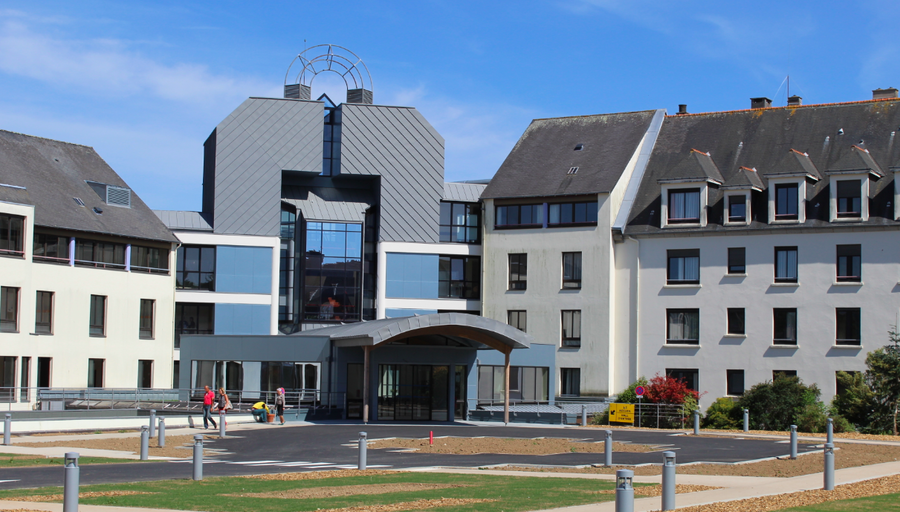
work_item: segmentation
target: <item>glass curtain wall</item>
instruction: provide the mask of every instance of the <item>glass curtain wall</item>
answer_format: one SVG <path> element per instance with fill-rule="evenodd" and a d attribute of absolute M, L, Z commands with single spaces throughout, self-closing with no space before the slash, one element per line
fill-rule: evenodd
<path fill-rule="evenodd" d="M 360 300 L 362 280 L 362 224 L 352 223 L 330 223 L 308 221 L 306 225 L 304 273 L 303 278 L 303 310 L 304 320 L 311 322 L 351 322 L 360 320 Z"/>

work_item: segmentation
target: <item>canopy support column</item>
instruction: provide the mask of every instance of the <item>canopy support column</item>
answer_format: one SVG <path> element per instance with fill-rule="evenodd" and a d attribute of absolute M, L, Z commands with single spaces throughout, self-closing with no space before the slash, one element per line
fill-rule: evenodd
<path fill-rule="evenodd" d="M 367 345 L 363 347 L 364 349 L 364 374 L 363 397 L 363 419 L 364 423 L 367 423 L 369 419 L 369 401 L 370 361 L 370 352 L 372 347 Z"/>
<path fill-rule="evenodd" d="M 510 392 L 510 354 L 511 350 L 508 349 L 504 352 L 505 356 L 505 374 L 504 378 L 505 382 L 504 389 L 504 423 L 509 424 L 509 414 Z"/>

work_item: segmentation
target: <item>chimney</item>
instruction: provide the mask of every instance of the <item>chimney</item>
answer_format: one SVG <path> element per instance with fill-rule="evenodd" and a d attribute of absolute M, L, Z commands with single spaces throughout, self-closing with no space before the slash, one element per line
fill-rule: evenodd
<path fill-rule="evenodd" d="M 766 97 L 760 97 L 756 98 L 751 98 L 751 109 L 767 108 L 771 108 L 772 104 L 772 100 Z"/>
<path fill-rule="evenodd" d="M 791 107 L 800 106 L 802 105 L 802 97 L 795 95 L 788 97 L 788 99 L 787 106 Z"/>
<path fill-rule="evenodd" d="M 299 84 L 289 84 L 284 86 L 284 98 L 289 99 L 311 100 L 311 90 L 310 86 Z"/>
<path fill-rule="evenodd" d="M 888 99 L 894 99 L 898 98 L 898 89 L 894 88 L 880 89 L 881 88 L 873 90 L 873 100 Z"/>
<path fill-rule="evenodd" d="M 679 109 L 677 114 L 680 115 L 688 114 L 687 107 L 687 105 L 685 104 L 679 104 Z"/>

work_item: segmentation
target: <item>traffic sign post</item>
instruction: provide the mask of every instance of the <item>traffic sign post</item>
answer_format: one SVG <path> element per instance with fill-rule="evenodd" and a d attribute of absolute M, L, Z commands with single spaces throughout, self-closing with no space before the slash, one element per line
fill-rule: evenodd
<path fill-rule="evenodd" d="M 639 403 L 638 406 L 638 427 L 642 427 L 642 397 L 645 392 L 644 386 L 637 386 L 635 389 L 635 394 L 637 395 Z"/>

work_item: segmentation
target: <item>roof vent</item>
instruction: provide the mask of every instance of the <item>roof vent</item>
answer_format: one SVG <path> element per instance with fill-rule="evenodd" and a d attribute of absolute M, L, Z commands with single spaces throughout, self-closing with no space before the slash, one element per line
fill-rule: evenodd
<path fill-rule="evenodd" d="M 97 182 L 85 181 L 98 195 L 105 203 L 112 205 L 127 207 L 131 207 L 131 191 L 127 188 Z"/>
<path fill-rule="evenodd" d="M 570 168 L 567 173 L 567 175 L 576 175 L 579 168 L 577 166 L 575 167 L 570 167 Z"/>
<path fill-rule="evenodd" d="M 873 90 L 873 100 L 886 99 L 894 99 L 898 98 L 898 89 L 894 88 L 880 89 L 881 88 Z"/>
<path fill-rule="evenodd" d="M 795 106 L 801 106 L 802 104 L 802 97 L 795 95 L 788 97 L 788 101 L 787 105 L 790 107 Z"/>
<path fill-rule="evenodd" d="M 766 97 L 760 97 L 756 98 L 751 98 L 751 109 L 767 108 L 771 108 L 772 104 L 772 100 Z"/>
<path fill-rule="evenodd" d="M 92 209 L 94 213 L 98 215 L 102 215 L 103 211 L 101 208 L 97 207 L 93 207 Z"/>
<path fill-rule="evenodd" d="M 85 204 L 83 200 L 77 197 L 73 197 L 73 199 L 79 206 L 84 207 L 85 205 Z"/>
<path fill-rule="evenodd" d="M 680 115 L 688 114 L 687 107 L 687 105 L 685 104 L 680 104 L 678 105 L 679 109 L 677 114 Z"/>
<path fill-rule="evenodd" d="M 575 151 L 579 151 L 583 150 L 584 146 L 584 145 L 579 143 L 579 144 L 576 145 L 574 149 Z"/>

